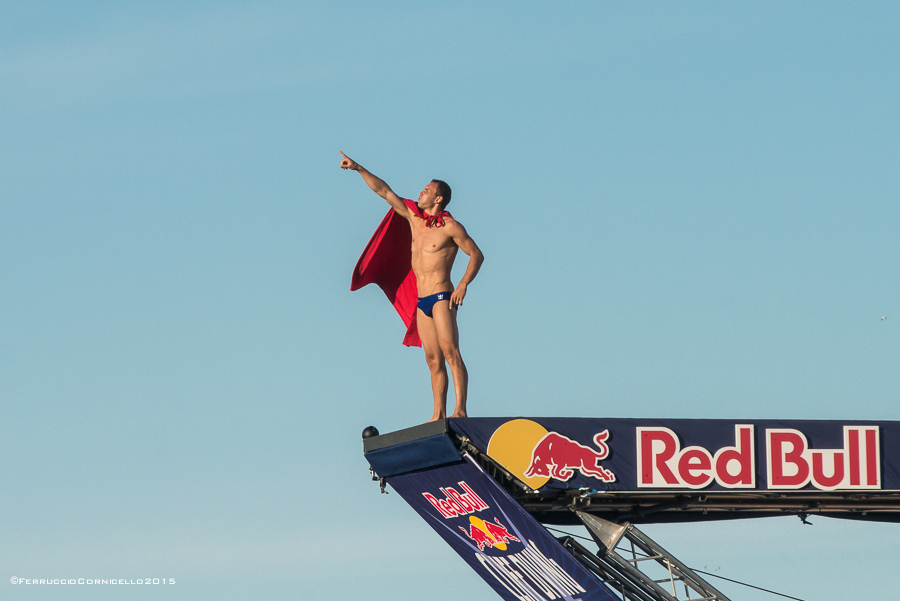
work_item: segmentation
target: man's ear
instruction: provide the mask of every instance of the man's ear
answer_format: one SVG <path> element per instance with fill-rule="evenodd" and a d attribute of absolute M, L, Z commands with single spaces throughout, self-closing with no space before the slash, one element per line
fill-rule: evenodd
<path fill-rule="evenodd" d="M 443 202 L 444 200 L 442 196 L 436 196 L 435 199 L 435 203 L 439 205 L 443 208 Z"/>

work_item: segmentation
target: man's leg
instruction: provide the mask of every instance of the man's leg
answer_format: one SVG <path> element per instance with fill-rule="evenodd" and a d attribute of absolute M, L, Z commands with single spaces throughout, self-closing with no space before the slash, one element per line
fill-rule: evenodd
<path fill-rule="evenodd" d="M 439 342 L 433 319 L 426 316 L 421 310 L 417 310 L 417 328 L 431 375 L 431 379 L 434 401 L 434 412 L 432 417 L 429 421 L 446 418 L 446 400 L 448 389 L 448 376 L 445 361 Z"/>
<path fill-rule="evenodd" d="M 466 409 L 468 376 L 467 370 L 459 351 L 458 329 L 456 320 L 457 308 L 450 310 L 449 301 L 438 301 L 432 309 L 434 327 L 441 352 L 449 365 L 453 380 L 456 400 L 456 407 L 451 417 L 467 417 Z"/>

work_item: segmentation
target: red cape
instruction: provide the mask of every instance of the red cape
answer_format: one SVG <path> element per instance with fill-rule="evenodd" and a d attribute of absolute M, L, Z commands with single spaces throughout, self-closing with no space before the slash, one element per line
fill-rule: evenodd
<path fill-rule="evenodd" d="M 411 247 L 412 239 L 410 225 L 406 220 L 391 209 L 383 219 L 365 248 L 353 272 L 351 282 L 351 292 L 372 283 L 377 284 L 383 291 L 402 319 L 407 329 L 403 344 L 407 346 L 422 346 L 417 329 L 416 319 L 418 296 L 416 279 L 411 267 Z M 402 199 L 417 216 L 425 217 L 422 212 L 412 200 Z"/>

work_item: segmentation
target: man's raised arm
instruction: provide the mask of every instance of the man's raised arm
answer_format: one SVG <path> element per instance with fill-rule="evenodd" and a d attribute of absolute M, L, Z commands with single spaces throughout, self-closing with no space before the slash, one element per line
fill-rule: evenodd
<path fill-rule="evenodd" d="M 401 198 L 393 192 L 389 186 L 382 180 L 348 157 L 341 151 L 339 151 L 343 158 L 340 165 L 341 169 L 349 169 L 359 172 L 366 183 L 374 192 L 386 200 L 394 209 L 397 213 L 407 219 L 411 218 L 411 212 Z"/>

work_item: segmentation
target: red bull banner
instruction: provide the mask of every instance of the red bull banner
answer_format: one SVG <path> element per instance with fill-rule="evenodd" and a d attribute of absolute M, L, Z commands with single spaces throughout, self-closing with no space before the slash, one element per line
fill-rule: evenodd
<path fill-rule="evenodd" d="M 500 597 L 508 601 L 612 601 L 620 598 L 580 563 L 542 526 L 515 501 L 469 457 L 465 456 L 463 462 L 387 478 L 388 484 L 401 495 L 464 560 L 489 584 Z"/>
<path fill-rule="evenodd" d="M 556 490 L 586 488 L 601 491 L 696 490 L 851 491 L 900 491 L 900 422 L 796 420 L 676 420 L 599 418 L 464 418 L 451 420 L 451 429 L 468 437 L 473 444 L 533 489 Z"/>

